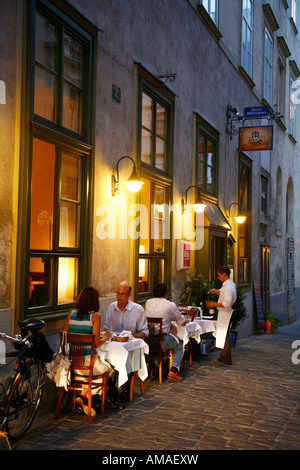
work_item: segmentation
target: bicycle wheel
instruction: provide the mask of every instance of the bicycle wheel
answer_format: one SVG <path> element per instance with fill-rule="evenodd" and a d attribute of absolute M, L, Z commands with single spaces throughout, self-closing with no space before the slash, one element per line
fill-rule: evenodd
<path fill-rule="evenodd" d="M 31 425 L 36 415 L 43 391 L 43 387 L 45 379 L 45 366 L 38 361 L 30 360 L 26 363 L 25 369 L 18 372 L 10 389 L 5 408 L 5 429 L 11 441 L 16 441 L 22 438 Z"/>

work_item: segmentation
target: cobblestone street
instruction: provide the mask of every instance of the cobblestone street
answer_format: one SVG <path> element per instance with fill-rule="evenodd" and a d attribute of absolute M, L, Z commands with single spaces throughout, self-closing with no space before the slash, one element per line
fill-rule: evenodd
<path fill-rule="evenodd" d="M 239 340 L 233 351 L 233 366 L 214 368 L 212 364 L 218 353 L 210 353 L 208 357 L 196 358 L 191 369 L 187 363 L 183 372 L 184 380 L 181 384 L 165 380 L 161 386 L 156 379 L 146 379 L 145 384 L 145 396 L 140 396 L 138 384 L 136 384 L 133 403 L 127 402 L 124 410 L 108 410 L 105 416 L 97 415 L 89 426 L 85 415 L 74 414 L 69 410 L 62 410 L 59 419 L 53 421 L 54 402 L 45 397 L 42 409 L 32 427 L 23 439 L 12 446 L 14 450 L 130 450 L 161 451 L 174 450 L 178 451 L 225 450 L 300 450 L 300 383 L 299 344 L 295 350 L 292 346 L 293 342 L 300 339 L 300 320 L 293 324 L 279 328 L 278 334 L 253 336 Z M 5 447 L 5 443 L 1 442 L 1 449 Z"/>

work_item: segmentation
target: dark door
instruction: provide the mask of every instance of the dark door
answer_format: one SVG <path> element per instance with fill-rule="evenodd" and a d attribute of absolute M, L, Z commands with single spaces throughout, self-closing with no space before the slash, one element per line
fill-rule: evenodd
<path fill-rule="evenodd" d="M 261 256 L 261 289 L 263 309 L 264 312 L 270 312 L 270 302 L 269 279 L 269 275 L 270 253 L 270 248 L 265 246 L 262 247 Z"/>
<path fill-rule="evenodd" d="M 219 281 L 217 277 L 217 269 L 221 266 L 226 265 L 227 241 L 226 233 L 221 233 L 211 232 L 210 237 L 210 243 L 209 266 L 209 280 L 215 282 L 219 288 Z"/>

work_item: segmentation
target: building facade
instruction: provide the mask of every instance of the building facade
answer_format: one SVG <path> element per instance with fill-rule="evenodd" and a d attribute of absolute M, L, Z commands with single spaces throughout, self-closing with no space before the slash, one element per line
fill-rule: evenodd
<path fill-rule="evenodd" d="M 249 317 L 240 328 L 241 335 L 256 333 L 258 327 L 253 285 L 259 282 L 264 310 L 273 313 L 283 324 L 299 318 L 300 275 L 299 262 L 300 209 L 297 205 L 300 152 L 299 108 L 300 92 L 299 2 L 295 0 L 213 0 L 96 0 L 92 2 L 85 0 L 1 0 L 0 37 L 1 48 L 0 131 L 2 170 L 0 176 L 0 330 L 14 332 L 18 322 L 38 317 L 46 320 L 48 333 L 59 328 L 82 287 L 89 283 L 99 288 L 103 318 L 110 302 L 114 300 L 118 282 L 128 278 L 133 285 L 132 299 L 143 304 L 151 295 L 155 282 L 166 282 L 173 300 L 178 302 L 188 266 L 195 267 L 210 281 L 215 281 L 218 265 L 230 265 L 233 279 L 245 290 Z M 144 185 L 138 193 L 130 193 L 124 185 L 134 168 Z M 206 206 L 204 212 L 196 214 L 191 205 L 199 195 Z M 239 211 L 247 218 L 239 225 L 234 218 Z"/>

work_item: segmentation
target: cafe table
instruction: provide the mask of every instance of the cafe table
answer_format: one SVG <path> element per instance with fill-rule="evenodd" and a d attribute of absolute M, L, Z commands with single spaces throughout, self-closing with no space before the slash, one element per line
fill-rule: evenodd
<path fill-rule="evenodd" d="M 201 333 L 201 329 L 197 322 L 192 321 L 194 322 L 189 322 L 187 323 L 183 326 L 179 325 L 174 322 L 173 322 L 175 325 L 177 330 L 177 334 L 176 336 L 181 340 L 182 340 L 185 346 L 188 342 L 190 338 L 193 338 L 199 343 L 201 339 L 200 337 Z"/>
<path fill-rule="evenodd" d="M 128 374 L 137 371 L 139 378 L 143 381 L 147 378 L 148 374 L 145 357 L 145 354 L 149 354 L 149 346 L 145 341 L 139 338 L 134 338 L 124 342 L 119 342 L 112 340 L 106 341 L 100 348 L 101 353 L 107 362 L 111 364 L 118 373 L 118 380 L 117 387 L 122 386 L 128 379 Z"/>
<path fill-rule="evenodd" d="M 213 333 L 216 331 L 216 327 L 217 321 L 206 318 L 195 317 L 194 320 L 199 326 L 201 331 L 201 335 L 205 333 L 209 333 L 209 332 Z"/>

